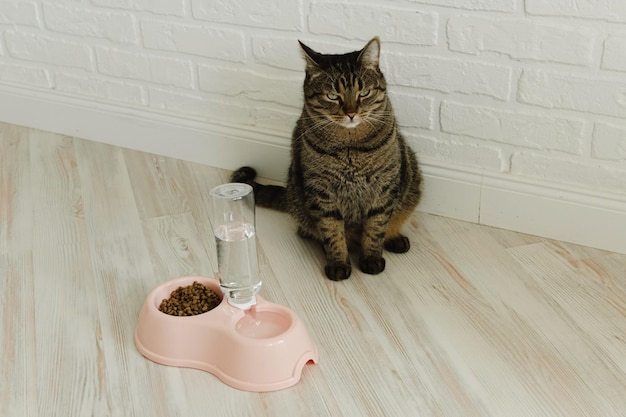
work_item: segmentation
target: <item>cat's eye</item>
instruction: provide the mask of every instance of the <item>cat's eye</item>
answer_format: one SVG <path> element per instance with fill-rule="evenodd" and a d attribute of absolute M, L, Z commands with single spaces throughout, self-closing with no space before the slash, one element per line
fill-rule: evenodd
<path fill-rule="evenodd" d="M 359 96 L 361 97 L 365 97 L 369 96 L 369 95 L 371 91 L 368 89 L 364 89 L 366 90 L 362 90 L 359 92 Z"/>
<path fill-rule="evenodd" d="M 330 100 L 336 100 L 340 97 L 336 94 L 332 93 L 328 93 L 327 96 Z"/>

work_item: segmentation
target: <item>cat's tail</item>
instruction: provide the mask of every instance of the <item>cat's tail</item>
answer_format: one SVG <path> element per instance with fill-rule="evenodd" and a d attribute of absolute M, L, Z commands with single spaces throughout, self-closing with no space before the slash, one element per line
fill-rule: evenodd
<path fill-rule="evenodd" d="M 260 184 L 254 181 L 257 175 L 256 170 L 250 167 L 242 167 L 233 172 L 231 179 L 232 182 L 246 183 L 247 184 L 252 185 L 256 204 L 263 207 L 266 207 L 285 212 L 287 211 L 287 201 L 286 188 L 281 186 Z"/>

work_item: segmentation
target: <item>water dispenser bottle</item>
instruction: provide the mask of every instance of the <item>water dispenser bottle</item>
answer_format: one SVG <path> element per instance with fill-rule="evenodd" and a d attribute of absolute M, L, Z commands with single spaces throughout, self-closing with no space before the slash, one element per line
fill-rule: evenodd
<path fill-rule="evenodd" d="M 211 189 L 210 194 L 212 205 L 212 224 L 217 247 L 218 263 L 218 276 L 221 289 L 230 304 L 243 310 L 247 310 L 256 304 L 256 293 L 260 290 L 262 283 L 259 275 L 256 244 L 255 219 L 255 206 L 252 186 L 241 183 L 227 183 Z"/>

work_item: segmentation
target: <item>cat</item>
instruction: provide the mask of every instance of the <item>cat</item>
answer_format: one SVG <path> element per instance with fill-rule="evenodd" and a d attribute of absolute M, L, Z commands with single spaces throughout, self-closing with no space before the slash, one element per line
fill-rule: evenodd
<path fill-rule="evenodd" d="M 402 253 L 410 249 L 409 239 L 401 233 L 401 227 L 412 214 L 420 199 L 422 178 L 417 158 L 398 130 L 391 104 L 386 92 L 386 81 L 379 67 L 380 41 L 376 36 L 362 50 L 336 55 L 321 54 L 299 41 L 306 63 L 303 110 L 292 134 L 291 159 L 286 186 L 262 185 L 254 181 L 257 172 L 251 167 L 241 167 L 232 174 L 231 181 L 252 184 L 257 204 L 290 213 L 297 223 L 299 236 L 313 239 L 321 243 L 326 256 L 325 275 L 332 280 L 343 280 L 351 275 L 349 243 L 356 241 L 360 246 L 359 268 L 366 274 L 378 274 L 384 270 L 383 248 L 391 252 Z"/>

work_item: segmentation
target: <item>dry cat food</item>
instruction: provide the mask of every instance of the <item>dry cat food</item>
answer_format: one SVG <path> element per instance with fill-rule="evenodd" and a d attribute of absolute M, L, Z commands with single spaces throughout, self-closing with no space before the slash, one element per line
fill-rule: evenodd
<path fill-rule="evenodd" d="M 169 315 L 178 316 L 192 316 L 206 312 L 216 307 L 220 304 L 221 300 L 218 294 L 209 288 L 197 282 L 193 282 L 193 284 L 185 287 L 180 287 L 173 291 L 168 299 L 163 299 L 159 307 L 160 311 Z"/>

